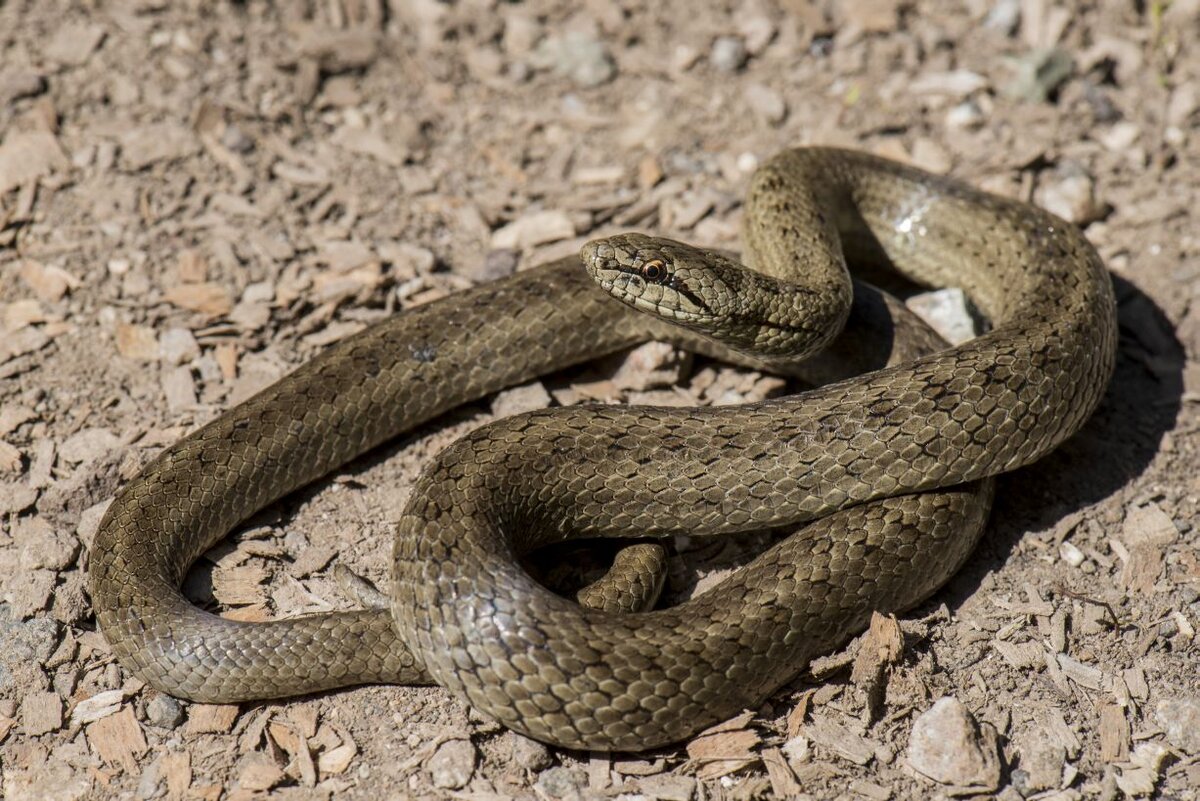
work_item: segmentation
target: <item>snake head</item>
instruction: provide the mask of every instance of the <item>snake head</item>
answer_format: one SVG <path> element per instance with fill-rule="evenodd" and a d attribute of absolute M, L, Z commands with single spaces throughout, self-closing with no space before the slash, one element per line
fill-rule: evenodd
<path fill-rule="evenodd" d="M 581 259 L 592 278 L 609 294 L 628 305 L 671 321 L 709 333 L 721 327 L 723 320 L 737 308 L 734 282 L 740 269 L 729 259 L 721 254 L 668 239 L 628 233 L 587 242 L 581 250 Z"/>

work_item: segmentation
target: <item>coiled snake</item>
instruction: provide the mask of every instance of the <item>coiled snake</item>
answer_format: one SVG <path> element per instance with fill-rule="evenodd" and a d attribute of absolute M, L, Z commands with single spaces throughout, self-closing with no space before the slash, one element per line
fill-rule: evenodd
<path fill-rule="evenodd" d="M 988 477 L 1030 463 L 1076 432 L 1096 406 L 1114 367 L 1116 324 L 1111 285 L 1099 257 L 1077 229 L 1044 211 L 862 153 L 818 148 L 783 152 L 756 171 L 745 203 L 745 242 L 755 273 L 714 252 L 637 235 L 611 237 L 583 247 L 582 261 L 532 270 L 403 313 L 349 338 L 163 452 L 118 494 L 102 522 L 91 553 L 92 596 L 99 625 L 123 665 L 163 692 L 200 701 L 233 701 L 297 694 L 354 683 L 435 681 L 505 726 L 571 748 L 637 750 L 678 740 L 760 701 L 789 680 L 810 658 L 860 630 L 871 610 L 904 610 L 930 595 L 961 564 L 981 527 L 991 498 Z M 250 514 L 365 451 L 452 407 L 529 378 L 655 337 L 742 362 L 791 371 L 798 357 L 831 341 L 847 317 L 852 295 L 845 263 L 882 255 L 903 275 L 923 285 L 963 287 L 994 327 L 970 342 L 807 392 L 746 406 L 683 409 L 595 406 L 549 409 L 494 422 L 444 450 L 418 479 L 395 539 L 390 609 L 337 613 L 255 624 L 225 620 L 193 607 L 178 590 L 188 565 Z M 703 535 L 794 526 L 815 521 L 765 553 L 720 587 L 672 609 L 625 615 L 582 607 L 539 586 L 517 564 L 519 553 L 571 537 Z M 854 307 L 899 344 L 911 322 L 865 289 Z"/>

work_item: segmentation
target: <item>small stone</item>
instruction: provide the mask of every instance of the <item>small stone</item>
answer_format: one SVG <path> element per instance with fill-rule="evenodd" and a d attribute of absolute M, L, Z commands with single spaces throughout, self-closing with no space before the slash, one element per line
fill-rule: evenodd
<path fill-rule="evenodd" d="M 1062 745 L 1052 742 L 1044 732 L 1037 732 L 1035 737 L 1026 742 L 1018 742 L 1020 754 L 1020 769 L 1023 774 L 1022 780 L 1016 788 L 1025 796 L 1038 792 L 1058 788 L 1062 781 L 1066 752 Z M 1014 784 L 1017 784 L 1015 774 L 1014 770 Z"/>
<path fill-rule="evenodd" d="M 946 126 L 953 129 L 972 130 L 980 128 L 986 120 L 985 115 L 977 103 L 972 100 L 966 100 L 954 106 L 946 113 L 945 120 Z"/>
<path fill-rule="evenodd" d="M 1009 37 L 1014 35 L 1020 22 L 1021 16 L 1021 5 L 1020 0 L 999 0 L 992 7 L 984 21 L 984 27 L 993 30 L 998 31 Z"/>
<path fill-rule="evenodd" d="M 946 174 L 950 169 L 952 165 L 950 154 L 940 145 L 929 138 L 919 138 L 914 142 L 912 150 L 912 161 L 919 167 L 935 174 Z"/>
<path fill-rule="evenodd" d="M 576 769 L 559 766 L 543 771 L 539 776 L 537 782 L 537 788 L 546 796 L 552 799 L 575 799 L 581 797 L 587 786 L 587 778 L 583 771 Z"/>
<path fill-rule="evenodd" d="M 1142 131 L 1136 123 L 1129 121 L 1121 121 L 1116 123 L 1109 128 L 1096 134 L 1096 138 L 1109 152 L 1120 153 L 1128 150 L 1136 143 Z"/>
<path fill-rule="evenodd" d="M 438 788 L 456 790 L 465 786 L 470 780 L 475 768 L 476 754 L 474 746 L 468 740 L 456 739 L 442 744 L 430 759 L 427 766 L 433 785 Z"/>
<path fill-rule="evenodd" d="M 1076 546 L 1067 540 L 1060 544 L 1059 553 L 1061 558 L 1068 564 L 1073 567 L 1078 567 L 1083 564 L 1086 558 L 1084 553 Z"/>
<path fill-rule="evenodd" d="M 59 447 L 59 457 L 70 464 L 77 464 L 88 462 L 110 453 L 119 446 L 120 442 L 119 438 L 106 428 L 84 428 L 62 442 Z"/>
<path fill-rule="evenodd" d="M 43 177 L 55 171 L 68 169 L 70 163 L 54 135 L 47 131 L 36 130 L 24 132 L 15 131 L 8 133 L 0 147 L 0 196 L 17 187 Z"/>
<path fill-rule="evenodd" d="M 603 42 L 595 34 L 579 31 L 572 31 L 560 36 L 551 36 L 544 39 L 538 46 L 533 59 L 537 66 L 551 69 L 557 74 L 568 79 L 581 88 L 592 88 L 606 83 L 615 77 L 617 70 L 616 65 Z"/>
<path fill-rule="evenodd" d="M 999 786 L 1000 766 L 997 735 L 994 728 L 986 724 L 981 727 L 966 708 L 954 697 L 943 697 L 915 721 L 910 738 L 907 754 L 909 764 L 922 775 L 938 783 L 977 789 L 985 793 L 994 790 Z"/>
<path fill-rule="evenodd" d="M 741 16 L 738 25 L 738 30 L 744 41 L 746 49 L 750 55 L 760 55 L 775 37 L 777 30 L 775 23 L 770 17 L 760 13 L 750 13 Z"/>
<path fill-rule="evenodd" d="M 1100 219 L 1104 211 L 1102 205 L 1097 202 L 1094 191 L 1095 186 L 1093 177 L 1081 166 L 1072 162 L 1064 162 L 1057 170 L 1049 182 L 1039 187 L 1034 197 L 1035 201 L 1045 209 L 1072 223 L 1083 226 Z"/>
<path fill-rule="evenodd" d="M 781 94 L 773 89 L 764 85 L 755 83 L 745 87 L 743 91 L 747 102 L 758 117 L 769 125 L 776 126 L 783 122 L 787 114 L 787 107 Z"/>
<path fill-rule="evenodd" d="M 552 398 L 540 381 L 535 381 L 528 384 L 507 389 L 497 394 L 493 400 L 491 407 L 493 415 L 497 417 L 506 417 L 530 411 L 546 408 L 551 404 Z"/>
<path fill-rule="evenodd" d="M 960 288 L 948 288 L 917 294 L 907 299 L 906 305 L 951 344 L 956 345 L 972 339 L 978 335 L 975 320 L 971 312 L 968 298 Z"/>
<path fill-rule="evenodd" d="M 989 83 L 986 77 L 968 70 L 953 70 L 951 71 L 926 73 L 919 76 L 910 84 L 907 90 L 913 94 L 926 94 L 943 95 L 959 98 L 963 98 L 987 87 Z"/>
<path fill-rule="evenodd" d="M 176 366 L 184 364 L 200 356 L 199 345 L 190 330 L 179 327 L 173 327 L 164 332 L 158 342 L 159 357 L 167 364 Z"/>
<path fill-rule="evenodd" d="M 542 771 L 551 765 L 552 759 L 548 748 L 543 744 L 530 738 L 513 733 L 512 759 L 521 768 L 535 772 Z"/>
<path fill-rule="evenodd" d="M 379 256 L 384 262 L 392 265 L 393 271 L 399 278 L 406 279 L 428 274 L 433 271 L 436 261 L 434 253 L 426 248 L 403 242 L 391 242 L 378 245 Z"/>
<path fill-rule="evenodd" d="M 1200 754 L 1200 697 L 1189 697 L 1185 698 L 1171 698 L 1160 700 L 1155 707 L 1155 720 L 1165 733 L 1168 742 L 1188 755 Z"/>
<path fill-rule="evenodd" d="M 175 729 L 183 722 L 184 714 L 183 706 L 179 700 L 162 693 L 157 693 L 146 705 L 146 717 L 149 724 L 156 727 L 166 729 Z"/>
<path fill-rule="evenodd" d="M 59 27 L 43 48 L 42 53 L 54 61 L 70 66 L 78 66 L 84 64 L 105 38 L 105 30 L 101 25 L 66 22 Z"/>
<path fill-rule="evenodd" d="M 690 370 L 692 362 L 691 353 L 660 342 L 648 342 L 631 350 L 613 376 L 612 381 L 617 388 L 624 390 L 643 391 L 656 388 L 673 386 L 681 382 Z"/>
<path fill-rule="evenodd" d="M 741 37 L 733 36 L 719 36 L 713 43 L 709 58 L 712 64 L 718 71 L 731 74 L 737 72 L 748 62 L 749 54 L 745 42 Z"/>
<path fill-rule="evenodd" d="M 1072 74 L 1074 70 L 1074 60 L 1068 51 L 1058 48 L 1031 51 L 1013 62 L 1015 73 L 1013 78 L 1004 88 L 1005 93 L 1012 97 L 1030 102 L 1046 102 Z"/>
<path fill-rule="evenodd" d="M 1195 124 L 1196 111 L 1200 108 L 1200 91 L 1194 81 L 1183 81 L 1172 92 L 1167 105 L 1166 114 L 1166 120 L 1169 126 L 1187 129 Z"/>
<path fill-rule="evenodd" d="M 43 75 L 26 69 L 17 69 L 0 75 L 0 106 L 6 106 L 17 100 L 38 95 L 46 91 L 47 84 Z"/>
<path fill-rule="evenodd" d="M 470 277 L 475 280 L 482 283 L 497 280 L 512 274 L 516 271 L 519 259 L 517 250 L 508 248 L 490 249 L 481 264 L 469 271 Z"/>

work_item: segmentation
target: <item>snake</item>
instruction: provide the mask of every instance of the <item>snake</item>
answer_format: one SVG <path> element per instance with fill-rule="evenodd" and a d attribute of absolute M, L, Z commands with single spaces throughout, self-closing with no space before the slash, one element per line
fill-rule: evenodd
<path fill-rule="evenodd" d="M 269 387 L 164 450 L 118 492 L 102 519 L 90 552 L 90 591 L 98 626 L 122 665 L 159 691 L 200 702 L 233 702 L 304 694 L 357 683 L 436 683 L 486 716 L 522 734 L 569 749 L 635 751 L 672 744 L 772 697 L 811 661 L 863 629 L 873 611 L 905 611 L 929 597 L 965 562 L 988 516 L 993 477 L 1035 461 L 1078 431 L 1100 401 L 1114 369 L 1117 328 L 1112 285 L 1101 259 L 1079 228 L 1028 203 L 987 193 L 958 180 L 858 151 L 799 146 L 766 159 L 751 176 L 743 208 L 743 257 L 637 233 L 615 234 L 585 243 L 578 256 L 525 271 L 403 311 L 338 342 Z M 831 383 L 750 404 L 675 408 L 592 404 L 542 409 L 491 422 L 452 442 L 423 469 L 397 524 L 384 606 L 259 622 L 233 621 L 193 605 L 179 590 L 189 565 L 253 513 L 364 453 L 464 402 L 654 338 L 746 366 L 802 376 L 808 355 L 823 350 Z M 722 584 L 673 607 L 631 612 L 582 605 L 537 583 L 519 560 L 535 548 L 572 539 L 728 535 L 769 531 L 779 540 Z M 900 305 L 849 275 L 859 265 L 883 265 L 920 287 L 961 287 L 990 327 L 980 336 L 951 348 L 917 332 Z M 869 372 L 840 374 L 865 362 Z M 869 335 L 851 334 L 860 319 Z"/>

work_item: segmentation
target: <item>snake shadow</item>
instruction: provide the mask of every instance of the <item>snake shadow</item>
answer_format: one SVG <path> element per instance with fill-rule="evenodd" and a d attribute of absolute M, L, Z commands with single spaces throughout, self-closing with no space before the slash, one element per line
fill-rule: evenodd
<path fill-rule="evenodd" d="M 1096 503 L 1130 485 L 1147 470 L 1160 449 L 1165 434 L 1173 428 L 1182 404 L 1185 353 L 1168 318 L 1151 298 L 1125 279 L 1112 275 L 1118 306 L 1119 338 L 1115 373 L 1098 408 L 1080 432 L 1039 462 L 1000 477 L 989 527 L 978 547 L 963 569 L 924 606 L 944 603 L 954 611 L 978 590 L 986 576 L 1002 568 L 1024 536 L 1033 531 L 1044 531 L 1072 513 Z"/>

